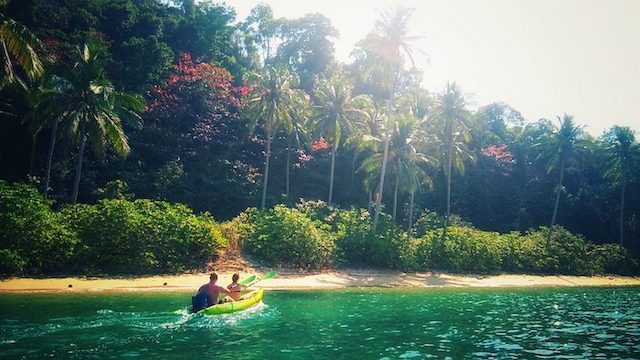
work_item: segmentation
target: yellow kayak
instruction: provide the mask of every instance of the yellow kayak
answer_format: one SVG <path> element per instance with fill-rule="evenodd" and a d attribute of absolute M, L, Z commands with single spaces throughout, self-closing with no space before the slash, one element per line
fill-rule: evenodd
<path fill-rule="evenodd" d="M 198 314 L 213 315 L 231 313 L 247 309 L 259 303 L 263 296 L 263 289 L 258 289 L 242 295 L 240 300 L 233 302 L 229 302 L 221 304 L 217 304 L 201 310 L 197 312 Z"/>

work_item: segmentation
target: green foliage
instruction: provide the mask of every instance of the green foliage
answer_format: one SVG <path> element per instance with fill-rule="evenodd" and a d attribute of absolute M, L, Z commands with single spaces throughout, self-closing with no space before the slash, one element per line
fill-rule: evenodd
<path fill-rule="evenodd" d="M 295 209 L 290 209 L 280 204 L 271 209 L 258 213 L 255 219 L 255 229 L 250 235 L 245 244 L 247 251 L 272 265 L 283 266 L 289 266 L 310 269 L 324 268 L 331 265 L 333 252 L 335 248 L 335 238 L 326 225 L 312 219 L 307 215 Z"/>
<path fill-rule="evenodd" d="M 352 208 L 348 210 L 343 210 L 329 205 L 321 201 L 303 201 L 297 205 L 297 208 L 315 220 L 322 222 L 329 227 L 336 237 L 336 258 L 342 266 L 362 266 L 410 270 L 417 267 L 415 256 L 415 242 L 398 228 L 393 220 L 387 215 L 382 216 L 375 235 L 372 231 L 372 219 L 370 213 L 365 209 Z"/>
<path fill-rule="evenodd" d="M 199 267 L 221 247 L 226 243 L 217 225 L 210 215 L 196 216 L 187 206 L 158 201 L 144 200 L 129 201 L 114 199 L 100 201 L 95 205 L 82 204 L 64 207 L 62 213 L 65 219 L 78 233 L 87 249 L 81 256 L 81 264 L 87 271 L 113 274 L 128 273 L 147 273 L 176 272 Z"/>
<path fill-rule="evenodd" d="M 255 220 L 258 214 L 257 208 L 247 208 L 247 209 L 231 220 L 221 224 L 220 229 L 223 236 L 228 242 L 229 248 L 241 249 L 243 245 L 248 238 L 255 230 Z"/>
<path fill-rule="evenodd" d="M 565 274 L 586 274 L 588 270 L 587 247 L 582 235 L 573 234 L 561 226 L 555 226 L 551 228 L 541 227 L 536 231 L 531 231 L 525 236 L 532 237 L 533 242 L 544 243 L 546 251 L 546 262 L 543 267 L 538 270 L 542 272 Z"/>
<path fill-rule="evenodd" d="M 116 179 L 108 182 L 104 188 L 98 188 L 96 191 L 96 195 L 101 199 L 113 199 L 130 200 L 134 198 L 134 194 L 129 193 L 129 188 L 126 182 L 120 179 Z"/>
<path fill-rule="evenodd" d="M 425 208 L 416 221 L 413 227 L 413 234 L 417 237 L 421 237 L 429 231 L 444 228 L 446 219 L 444 215 L 441 215 L 434 211 Z M 471 223 L 461 218 L 463 217 L 453 214 L 449 216 L 448 223 L 449 226 L 473 227 Z"/>
<path fill-rule="evenodd" d="M 626 249 L 618 244 L 604 244 L 591 247 L 588 252 L 588 257 L 592 263 L 591 271 L 595 274 L 622 274 L 626 275 L 637 274 L 640 272 L 639 262 L 635 259 L 631 258 Z"/>
<path fill-rule="evenodd" d="M 55 274 L 63 272 L 70 268 L 74 268 L 73 259 L 80 247 L 79 239 L 75 234 L 50 207 L 51 202 L 45 201 L 35 188 L 26 184 L 17 183 L 11 185 L 0 179 L 0 275 L 26 275 Z"/>
<path fill-rule="evenodd" d="M 486 232 L 468 227 L 452 226 L 445 228 L 429 231 L 422 237 L 425 244 L 418 247 L 420 255 L 418 262 L 422 264 L 430 264 L 432 268 L 441 269 L 457 272 L 493 273 L 500 270 L 501 263 L 500 234 L 493 232 Z M 432 247 L 430 253 L 426 246 Z"/>

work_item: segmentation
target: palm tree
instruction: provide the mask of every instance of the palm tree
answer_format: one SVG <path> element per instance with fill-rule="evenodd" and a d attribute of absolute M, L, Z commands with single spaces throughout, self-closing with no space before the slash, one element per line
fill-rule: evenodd
<path fill-rule="evenodd" d="M 366 116 L 365 109 L 371 106 L 371 99 L 366 95 L 360 95 L 352 98 L 352 87 L 348 85 L 344 78 L 336 77 L 330 80 L 323 80 L 319 82 L 318 88 L 315 94 L 317 101 L 317 115 L 314 126 L 316 136 L 323 136 L 332 146 L 328 204 L 332 203 L 333 188 L 335 164 L 335 159 L 338 149 L 342 144 L 350 135 L 356 122 L 357 122 Z"/>
<path fill-rule="evenodd" d="M 611 153 L 611 156 L 607 165 L 605 176 L 613 179 L 619 181 L 621 185 L 620 202 L 619 237 L 619 243 L 623 246 L 624 240 L 624 214 L 625 192 L 629 171 L 632 169 L 634 161 L 640 158 L 640 145 L 636 142 L 634 131 L 628 127 L 614 126 L 605 136 L 605 140 Z"/>
<path fill-rule="evenodd" d="M 48 192 L 53 154 L 56 140 L 59 120 L 51 116 L 57 111 L 56 95 L 60 93 L 67 82 L 57 76 L 53 76 L 45 82 L 29 88 L 27 95 L 27 101 L 31 109 L 22 122 L 26 123 L 33 137 L 30 171 L 33 171 L 33 161 L 35 154 L 35 147 L 37 135 L 44 127 L 49 126 L 51 132 L 45 172 L 45 177 L 43 189 L 43 195 L 45 199 L 48 197 Z"/>
<path fill-rule="evenodd" d="M 578 139 L 582 133 L 582 126 L 575 126 L 572 116 L 565 114 L 563 118 L 557 117 L 560 125 L 556 132 L 547 137 L 543 143 L 544 147 L 541 156 L 545 156 L 548 160 L 547 169 L 548 174 L 557 166 L 559 166 L 559 177 L 558 182 L 555 188 L 556 195 L 553 213 L 550 226 L 555 226 L 559 207 L 560 196 L 563 191 L 564 175 L 567 163 L 574 151 L 574 147 Z"/>
<path fill-rule="evenodd" d="M 105 151 L 107 144 L 111 144 L 116 153 L 123 156 L 129 153 L 130 149 L 122 124 L 123 119 L 130 119 L 139 125 L 141 120 L 139 114 L 144 108 L 144 102 L 137 96 L 116 91 L 112 85 L 105 76 L 102 64 L 103 48 L 96 44 L 85 44 L 82 48 L 78 48 L 75 54 L 75 62 L 66 79 L 60 79 L 61 84 L 53 91 L 47 93 L 39 107 L 40 112 L 48 112 L 54 124 L 59 123 L 63 133 L 72 133 L 79 142 L 79 148 L 77 157 L 72 195 L 72 203 L 76 204 L 81 175 L 84 152 L 87 141 L 91 144 L 94 151 L 99 154 Z M 55 127 L 51 139 L 55 139 L 56 130 Z"/>
<path fill-rule="evenodd" d="M 397 7 L 393 13 L 382 13 L 382 20 L 377 21 L 373 32 L 362 42 L 362 46 L 371 53 L 375 55 L 378 65 L 386 66 L 388 77 L 389 115 L 394 109 L 394 105 L 395 91 L 399 75 L 403 65 L 405 57 L 408 57 L 413 63 L 412 50 L 410 43 L 419 38 L 408 35 L 408 23 L 412 13 L 411 9 Z M 378 188 L 379 193 L 376 197 L 376 204 L 373 228 L 376 229 L 378 221 L 384 186 L 389 149 L 391 125 L 387 123 L 387 132 L 385 138 L 381 171 Z M 391 121 L 391 116 L 388 116 L 387 121 Z"/>
<path fill-rule="evenodd" d="M 267 138 L 263 187 L 261 205 L 261 209 L 265 209 L 271 151 L 272 138 L 277 128 L 285 124 L 294 124 L 298 109 L 304 108 L 308 98 L 304 92 L 295 88 L 299 82 L 298 76 L 284 67 L 265 66 L 262 71 L 251 75 L 249 80 L 258 85 L 258 90 L 248 99 L 247 110 L 250 121 L 250 127 L 252 132 L 261 120 L 262 127 L 266 134 Z"/>
<path fill-rule="evenodd" d="M 42 64 L 34 49 L 35 46 L 39 45 L 39 41 L 27 28 L 11 19 L 0 13 L 0 61 L 2 64 L 0 71 L 0 88 L 7 84 L 17 81 L 21 82 L 14 72 L 14 63 L 18 65 L 24 72 L 29 80 L 33 80 L 43 75 L 44 71 Z M 0 0 L 0 6 L 5 6 L 9 0 Z"/>
<path fill-rule="evenodd" d="M 475 160 L 473 154 L 469 150 L 467 146 L 471 139 L 470 130 L 470 114 L 466 107 L 466 101 L 460 89 L 453 83 L 449 83 L 446 87 L 445 91 L 435 100 L 429 116 L 431 117 L 431 125 L 436 135 L 439 139 L 440 145 L 439 155 L 444 172 L 447 178 L 446 216 L 449 217 L 451 210 L 451 183 L 452 173 L 454 169 L 460 174 L 464 174 L 465 169 L 464 160 Z"/>
<path fill-rule="evenodd" d="M 413 206 L 415 193 L 422 183 L 431 185 L 431 179 L 421 166 L 426 164 L 433 165 L 438 161 L 424 153 L 428 145 L 429 136 L 425 133 L 423 122 L 410 113 L 405 115 L 396 117 L 394 133 L 392 141 L 394 165 L 396 177 L 396 181 L 394 193 L 393 218 L 396 218 L 397 201 L 399 189 L 409 192 L 410 196 L 409 215 L 409 224 L 408 229 L 412 228 Z"/>
<path fill-rule="evenodd" d="M 290 184 L 291 152 L 295 141 L 296 146 L 300 147 L 302 138 L 307 138 L 307 134 L 305 125 L 308 119 L 307 108 L 303 103 L 302 105 L 295 108 L 293 116 L 286 120 L 284 125 L 287 136 L 287 145 L 286 168 L 286 198 L 289 199 L 290 195 Z M 309 99 L 305 99 L 304 102 L 307 103 Z"/>
<path fill-rule="evenodd" d="M 423 122 L 410 113 L 404 115 L 394 114 L 392 122 L 393 127 L 389 150 L 388 159 L 395 180 L 394 185 L 393 208 L 392 213 L 394 220 L 397 216 L 397 204 L 400 191 L 406 191 L 410 193 L 410 209 L 412 209 L 415 192 L 422 183 L 430 183 L 431 180 L 421 166 L 425 164 L 433 164 L 437 161 L 424 153 L 429 137 L 424 130 Z M 366 179 L 370 182 L 374 175 L 378 174 L 383 162 L 383 154 L 379 151 L 384 140 L 371 136 L 364 137 L 374 153 L 366 159 L 358 170 L 367 173 Z"/>

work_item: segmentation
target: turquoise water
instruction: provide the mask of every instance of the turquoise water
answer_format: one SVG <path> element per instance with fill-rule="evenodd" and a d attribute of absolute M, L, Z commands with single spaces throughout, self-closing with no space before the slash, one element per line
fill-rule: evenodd
<path fill-rule="evenodd" d="M 549 288 L 545 289 L 501 289 L 497 290 L 451 289 L 392 290 L 370 289 L 327 291 L 269 291 L 257 307 L 235 314 L 212 317 L 188 314 L 189 293 L 62 294 L 0 294 L 0 359 L 19 358 L 32 359 L 48 357 L 70 359 L 140 358 L 145 359 L 199 359 L 203 358 L 240 359 L 301 359 L 336 358 L 350 359 L 467 358 L 640 358 L 640 288 Z"/>

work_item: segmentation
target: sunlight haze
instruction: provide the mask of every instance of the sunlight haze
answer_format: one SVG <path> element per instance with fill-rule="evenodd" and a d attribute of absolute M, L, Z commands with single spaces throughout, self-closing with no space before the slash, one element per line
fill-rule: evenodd
<path fill-rule="evenodd" d="M 591 134 L 597 137 L 614 124 L 629 126 L 638 131 L 640 127 L 640 65 L 640 21 L 640 1 L 587 1 L 575 0 L 553 1 L 490 0 L 472 1 L 389 1 L 385 0 L 363 1 L 315 1 L 277 0 L 265 2 L 273 8 L 275 17 L 297 18 L 311 12 L 319 12 L 328 17 L 339 32 L 339 38 L 335 40 L 336 55 L 340 61 L 350 62 L 349 56 L 356 43 L 372 29 L 381 12 L 398 5 L 415 9 L 411 22 L 411 35 L 422 37 L 414 44 L 416 66 L 424 71 L 424 86 L 432 92 L 440 91 L 448 81 L 455 81 L 468 93 L 474 108 L 493 102 L 502 101 L 519 110 L 529 122 L 545 117 L 554 121 L 558 115 L 569 114 Z M 261 2 L 256 0 L 225 1 L 237 10 L 238 20 L 243 20 L 254 6 Z"/>

